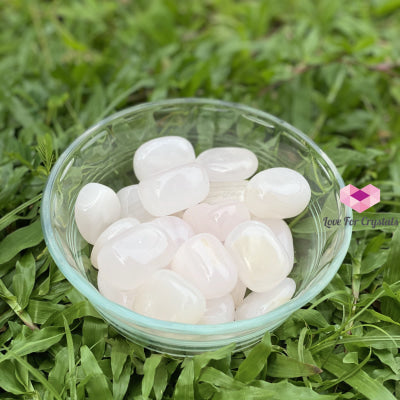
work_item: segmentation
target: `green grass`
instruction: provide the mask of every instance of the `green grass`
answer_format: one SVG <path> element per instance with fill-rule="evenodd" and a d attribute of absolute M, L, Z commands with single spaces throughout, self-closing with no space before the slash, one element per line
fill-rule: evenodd
<path fill-rule="evenodd" d="M 0 3 L 0 397 L 10 399 L 162 399 L 350 399 L 393 400 L 400 397 L 400 229 L 379 226 L 375 229 L 361 226 L 354 230 L 351 246 L 341 269 L 323 293 L 250 351 L 232 354 L 232 346 L 184 360 L 153 354 L 125 340 L 107 325 L 81 295 L 65 280 L 46 251 L 39 222 L 41 193 L 52 165 L 68 144 L 88 127 L 118 109 L 150 100 L 191 96 L 209 97 L 241 102 L 275 114 L 303 130 L 325 150 L 338 167 L 345 181 L 361 187 L 370 183 L 380 187 L 382 200 L 367 213 L 376 219 L 384 213 L 400 219 L 400 2 L 396 0 L 323 0 L 237 1 L 73 0 L 68 1 L 10 0 Z"/>

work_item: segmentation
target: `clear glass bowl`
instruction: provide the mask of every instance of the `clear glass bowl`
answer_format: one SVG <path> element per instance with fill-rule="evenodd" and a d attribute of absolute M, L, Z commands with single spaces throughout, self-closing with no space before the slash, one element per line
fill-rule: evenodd
<path fill-rule="evenodd" d="M 87 298 L 103 317 L 123 335 L 133 341 L 150 349 L 175 355 L 190 355 L 215 349 L 234 342 L 237 350 L 244 349 L 259 341 L 266 331 L 271 331 L 284 322 L 292 313 L 306 304 L 322 291 L 332 279 L 340 266 L 348 249 L 352 228 L 343 224 L 329 228 L 324 227 L 323 218 L 342 220 L 352 215 L 350 208 L 344 206 L 339 199 L 339 192 L 343 184 L 342 178 L 329 158 L 306 135 L 287 123 L 267 113 L 243 105 L 208 99 L 185 98 L 142 104 L 119 112 L 105 119 L 89 129 L 73 142 L 60 157 L 51 172 L 43 196 L 41 215 L 44 236 L 50 253 L 62 272 L 75 288 Z M 197 154 L 211 147 L 226 146 L 237 146 L 249 148 L 259 157 L 259 170 L 271 167 L 283 166 L 295 169 L 305 176 L 312 189 L 312 197 L 308 208 L 299 216 L 288 221 L 293 231 L 296 263 L 290 276 L 297 282 L 297 289 L 293 299 L 268 314 L 252 319 L 216 325 L 193 325 L 167 322 L 146 317 L 129 310 L 103 297 L 97 290 L 96 279 L 97 271 L 91 266 L 89 258 L 91 246 L 84 241 L 77 230 L 73 212 L 75 200 L 81 187 L 90 182 L 104 183 L 116 190 L 137 182 L 132 169 L 133 154 L 141 144 L 153 138 L 168 135 L 177 135 L 185 137 L 193 144 Z"/>

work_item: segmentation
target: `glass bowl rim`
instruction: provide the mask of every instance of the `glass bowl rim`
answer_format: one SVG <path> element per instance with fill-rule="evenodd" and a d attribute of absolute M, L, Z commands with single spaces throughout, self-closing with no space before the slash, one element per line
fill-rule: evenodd
<path fill-rule="evenodd" d="M 345 225 L 343 241 L 340 249 L 331 262 L 328 269 L 319 282 L 288 302 L 264 315 L 250 319 L 213 325 L 199 325 L 178 323 L 154 319 L 137 313 L 109 300 L 99 293 L 97 289 L 72 266 L 63 255 L 55 237 L 50 218 L 51 198 L 55 181 L 64 163 L 80 144 L 95 131 L 115 120 L 130 114 L 159 106 L 168 106 L 190 104 L 223 106 L 250 113 L 256 116 L 270 120 L 298 136 L 308 144 L 321 157 L 331 170 L 340 187 L 344 187 L 344 182 L 336 167 L 326 154 L 319 148 L 315 142 L 298 129 L 286 122 L 266 112 L 238 103 L 206 98 L 177 98 L 143 103 L 127 108 L 113 114 L 101 120 L 89 128 L 72 142 L 60 156 L 54 165 L 48 178 L 43 194 L 41 205 L 41 222 L 45 241 L 49 251 L 57 266 L 70 283 L 97 308 L 100 308 L 102 312 L 120 316 L 124 323 L 132 324 L 145 328 L 154 329 L 166 332 L 190 335 L 209 336 L 232 334 L 259 329 L 271 322 L 279 319 L 281 314 L 289 315 L 309 302 L 323 290 L 333 278 L 341 265 L 350 244 L 352 229 L 350 225 Z M 347 217 L 352 217 L 351 207 L 345 207 Z"/>

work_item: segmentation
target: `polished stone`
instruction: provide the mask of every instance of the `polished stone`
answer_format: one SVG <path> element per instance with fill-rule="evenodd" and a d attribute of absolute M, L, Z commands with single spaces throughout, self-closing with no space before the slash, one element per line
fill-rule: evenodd
<path fill-rule="evenodd" d="M 293 239 L 291 231 L 289 227 L 285 221 L 281 219 L 265 218 L 264 219 L 253 216 L 251 219 L 263 223 L 269 227 L 277 237 L 284 247 L 289 257 L 289 262 L 293 267 L 294 259 L 294 252 Z"/>
<path fill-rule="evenodd" d="M 246 297 L 241 305 L 236 310 L 235 320 L 241 320 L 254 318 L 267 313 L 288 302 L 292 297 L 296 289 L 296 285 L 293 279 L 289 278 L 285 278 L 274 288 L 269 291 L 261 293 L 251 293 Z"/>
<path fill-rule="evenodd" d="M 132 309 L 135 293 L 135 289 L 125 290 L 122 289 L 112 281 L 110 281 L 109 277 L 100 270 L 97 276 L 98 289 L 101 294 L 108 299 L 116 303 L 129 309 Z"/>
<path fill-rule="evenodd" d="M 117 194 L 121 204 L 121 217 L 130 217 L 138 219 L 141 222 L 147 222 L 153 220 L 154 216 L 148 213 L 143 206 L 139 197 L 138 190 L 138 185 L 131 185 L 126 187 L 125 187 L 118 191 Z"/>
<path fill-rule="evenodd" d="M 231 292 L 236 284 L 237 280 L 237 266 L 234 260 L 221 243 L 215 236 L 207 233 L 202 233 L 194 236 L 181 246 L 175 255 L 171 263 L 171 269 L 178 273 L 202 292 L 206 299 L 221 297 Z"/>
<path fill-rule="evenodd" d="M 165 172 L 160 173 L 143 180 L 139 184 L 139 196 L 144 207 L 150 214 L 157 216 L 163 216 L 170 215 L 193 206 L 201 202 L 208 195 L 209 189 L 209 183 L 207 174 L 203 167 L 195 163 L 193 163 L 171 169 Z"/>
<path fill-rule="evenodd" d="M 301 213 L 307 206 L 311 197 L 311 189 L 306 179 L 299 172 L 286 168 L 271 168 L 260 172 L 250 179 L 246 189 L 245 197 L 245 201 L 251 213 L 260 218 L 275 218 L 282 219 L 294 217 Z"/>
<path fill-rule="evenodd" d="M 124 290 L 128 290 L 133 288 L 140 284 L 152 274 L 156 270 L 166 267 L 170 262 L 174 254 L 175 247 L 171 242 L 164 230 L 150 223 L 145 223 L 129 229 L 119 234 L 101 248 L 97 256 L 99 270 L 111 281 L 117 286 Z"/>
<path fill-rule="evenodd" d="M 97 270 L 98 266 L 97 258 L 100 250 L 104 245 L 119 234 L 123 232 L 132 227 L 139 225 L 140 222 L 134 218 L 121 218 L 112 224 L 103 232 L 101 234 L 97 239 L 93 247 L 91 254 L 91 263 Z"/>
<path fill-rule="evenodd" d="M 233 299 L 235 307 L 238 307 L 243 301 L 247 288 L 245 284 L 238 278 L 237 282 L 234 288 L 230 293 Z"/>
<path fill-rule="evenodd" d="M 195 154 L 192 144 L 185 138 L 177 136 L 165 136 L 150 140 L 141 145 L 136 151 L 133 160 L 133 164 L 135 175 L 140 181 L 158 173 L 183 165 L 194 162 L 195 160 Z"/>
<path fill-rule="evenodd" d="M 269 227 L 257 221 L 248 221 L 237 226 L 228 236 L 225 242 L 225 246 L 234 257 L 237 263 L 239 271 L 239 277 L 246 286 L 253 291 L 262 292 L 269 290 L 275 286 L 289 274 L 291 267 L 287 253 L 283 246 Z"/>
<path fill-rule="evenodd" d="M 175 246 L 176 250 L 185 242 L 195 234 L 191 226 L 181 218 L 174 216 L 165 216 L 154 219 L 151 223 L 156 225 L 163 229 L 167 235 Z"/>
<path fill-rule="evenodd" d="M 206 307 L 206 301 L 200 291 L 175 272 L 168 270 L 159 270 L 137 288 L 133 303 L 132 309 L 136 312 L 149 317 L 172 322 L 195 324 L 203 317 Z"/>
<path fill-rule="evenodd" d="M 115 192 L 110 188 L 104 185 L 97 183 L 87 183 L 80 191 L 77 197 L 74 210 L 76 223 L 80 233 L 85 240 L 93 245 L 100 235 L 107 227 L 120 218 L 121 209 L 120 202 Z"/>
<path fill-rule="evenodd" d="M 258 161 L 256 155 L 251 151 L 247 149 L 238 147 L 219 147 L 206 150 L 197 157 L 197 162 L 203 165 L 207 172 L 211 182 L 222 181 L 235 181 L 247 179 L 256 172 L 258 165 Z"/>
<path fill-rule="evenodd" d="M 241 181 L 225 182 L 210 182 L 210 187 L 209 192 L 207 196 L 204 200 L 205 203 L 212 204 L 217 204 L 227 202 L 244 202 L 245 198 L 245 192 L 248 182 L 246 179 Z"/>
<path fill-rule="evenodd" d="M 219 298 L 212 299 L 206 300 L 206 309 L 205 313 L 198 323 L 199 324 L 218 324 L 230 322 L 234 320 L 235 312 L 235 307 L 234 302 L 232 296 L 229 294 Z"/>
<path fill-rule="evenodd" d="M 224 203 L 212 205 L 204 203 L 196 205 L 186 210 L 182 218 L 193 228 L 195 233 L 208 233 L 212 234 L 222 241 L 224 241 L 229 233 L 240 223 L 250 220 L 250 215 L 248 209 L 243 203 L 237 202 L 228 202 Z"/>

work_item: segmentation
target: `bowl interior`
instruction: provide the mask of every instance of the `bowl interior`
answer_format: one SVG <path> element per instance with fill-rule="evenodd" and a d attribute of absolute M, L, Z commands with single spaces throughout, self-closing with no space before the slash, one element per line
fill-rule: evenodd
<path fill-rule="evenodd" d="M 188 347 L 209 341 L 227 343 L 231 340 L 239 342 L 248 335 L 259 338 L 263 332 L 280 324 L 289 315 L 317 295 L 331 280 L 339 267 L 349 246 L 350 228 L 340 224 L 327 229 L 323 223 L 323 218 L 342 220 L 352 214 L 339 200 L 339 192 L 343 183 L 336 169 L 325 154 L 303 134 L 288 124 L 268 114 L 244 106 L 217 101 L 194 99 L 178 99 L 137 106 L 114 115 L 94 126 L 77 139 L 62 155 L 53 169 L 44 194 L 42 209 L 42 221 L 46 240 L 51 254 L 66 277 L 88 298 L 104 317 L 125 335 L 151 348 L 159 349 L 160 336 L 179 348 L 185 340 Z M 259 158 L 259 170 L 280 166 L 294 169 L 304 175 L 312 188 L 312 197 L 308 208 L 300 215 L 287 221 L 292 229 L 295 252 L 295 266 L 290 276 L 297 282 L 296 296 L 288 303 L 266 315 L 249 321 L 242 321 L 214 326 L 197 326 L 167 323 L 140 316 L 103 298 L 96 290 L 96 271 L 90 264 L 90 247 L 79 234 L 74 219 L 74 203 L 80 188 L 91 181 L 105 184 L 117 191 L 124 186 L 138 183 L 132 168 L 133 154 L 140 145 L 150 139 L 167 135 L 182 136 L 191 141 L 197 154 L 211 147 L 238 146 L 252 150 Z"/>

